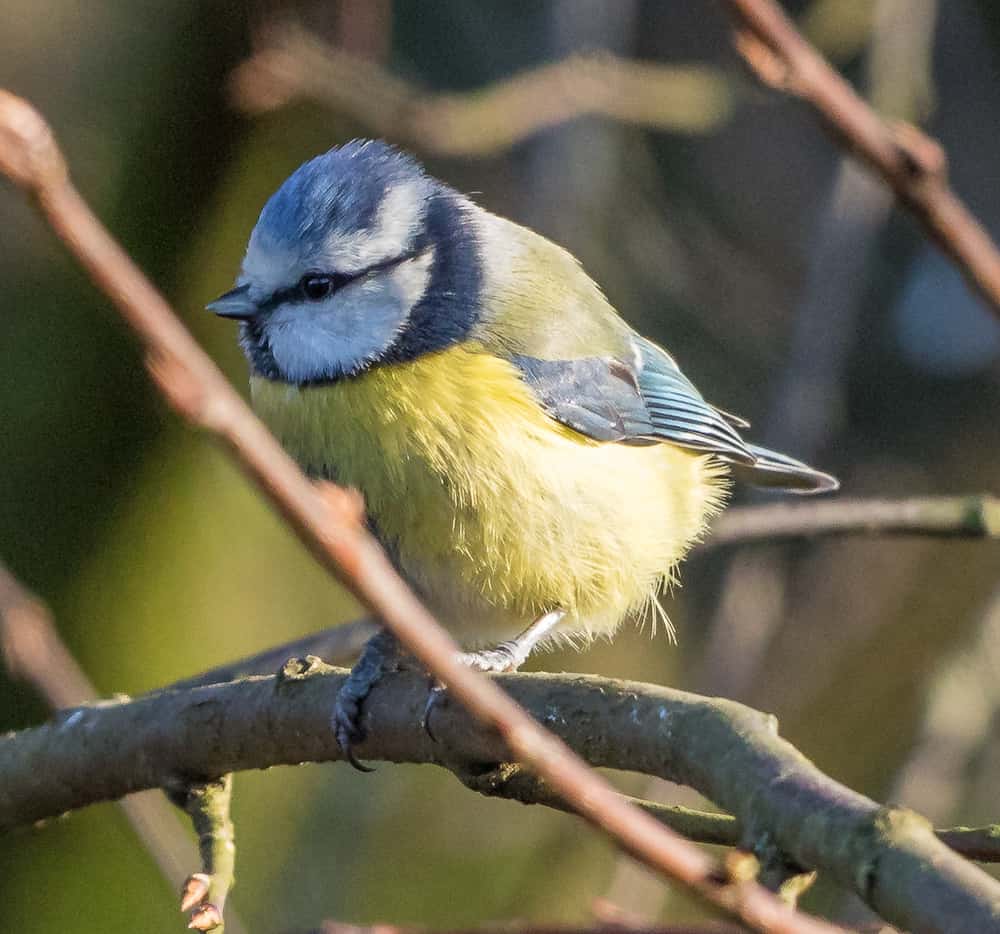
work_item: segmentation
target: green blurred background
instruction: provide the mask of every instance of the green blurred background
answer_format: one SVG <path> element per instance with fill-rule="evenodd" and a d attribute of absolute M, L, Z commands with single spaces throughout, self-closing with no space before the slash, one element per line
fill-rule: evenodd
<path fill-rule="evenodd" d="M 673 126 L 657 131 L 590 117 L 540 132 L 502 152 L 450 159 L 413 147 L 434 172 L 492 208 L 553 236 L 577 254 L 628 319 L 670 348 L 710 398 L 755 422 L 756 437 L 840 474 L 849 495 L 972 492 L 1000 487 L 1000 327 L 904 213 L 843 158 L 803 105 L 757 88 L 734 55 L 720 5 L 669 0 L 478 0 L 325 0 L 280 4 L 179 0 L 0 0 L 0 85 L 30 98 L 52 121 L 82 191 L 240 388 L 247 378 L 232 326 L 202 312 L 205 302 L 230 286 L 262 201 L 298 163 L 338 142 L 370 133 L 373 117 L 302 98 L 251 115 L 234 102 L 230 75 L 274 22 L 294 17 L 312 36 L 430 90 L 463 92 L 577 51 L 605 49 L 628 58 L 707 66 Z M 62 635 L 102 693 L 138 693 L 358 614 L 355 606 L 321 573 L 220 452 L 179 424 L 150 389 L 134 342 L 35 215 L 9 188 L 0 188 L 0 427 L 0 557 L 53 607 Z M 784 733 L 831 775 L 868 794 L 913 805 L 943 824 L 997 820 L 1000 629 L 997 546 L 924 540 L 845 541 L 709 552 L 693 557 L 668 605 L 680 646 L 632 630 L 585 653 L 543 657 L 536 665 L 652 680 L 737 698 L 778 714 Z M 697 916 L 696 908 L 617 857 L 609 846 L 570 817 L 476 797 L 433 768 L 385 767 L 367 777 L 337 765 L 238 775 L 234 807 L 238 838 L 238 883 L 230 902 L 246 931 L 306 931 L 327 918 L 456 926 L 486 919 L 586 920 L 598 895 L 644 916 L 672 920 Z M 1000 229 L 1000 16 L 989 0 L 817 0 L 787 4 L 807 33 L 885 114 L 923 122 L 948 147 L 954 186 L 995 235 Z M 174 894 L 113 804 L 0 839 L 0 932 L 182 931 Z M 0 676 L 0 730 L 22 728 L 47 716 L 33 692 Z M 807 905 L 850 921 L 864 917 L 857 904 L 819 885 Z M 631 777 L 627 789 L 690 804 L 691 793 Z"/>

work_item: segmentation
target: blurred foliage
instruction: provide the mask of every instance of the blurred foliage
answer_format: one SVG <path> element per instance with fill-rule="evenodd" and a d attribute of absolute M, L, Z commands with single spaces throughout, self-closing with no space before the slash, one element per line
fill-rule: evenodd
<path fill-rule="evenodd" d="M 355 20 L 381 32 L 367 41 L 396 73 L 436 89 L 465 90 L 585 47 L 656 60 L 713 62 L 739 89 L 738 109 L 724 129 L 703 137 L 674 137 L 589 120 L 544 132 L 501 157 L 430 161 L 430 169 L 489 207 L 555 236 L 578 254 L 627 318 L 669 347 L 714 401 L 769 426 L 824 223 L 838 223 L 831 198 L 840 156 L 800 104 L 753 88 L 729 49 L 726 22 L 712 5 L 616 0 L 550 0 L 546 3 L 380 0 L 362 17 L 357 2 L 284 4 L 327 41 L 359 42 Z M 102 691 L 139 692 L 348 617 L 357 610 L 316 567 L 221 454 L 167 416 L 146 382 L 138 353 L 99 298 L 26 206 L 2 190 L 3 347 L 0 394 L 5 456 L 0 459 L 0 553 L 16 572 L 52 604 L 66 639 Z M 82 189 L 239 386 L 247 379 L 231 326 L 202 313 L 203 303 L 229 286 L 263 200 L 301 160 L 364 129 L 314 105 L 300 104 L 253 122 L 234 113 L 226 98 L 226 75 L 247 54 L 266 7 L 238 3 L 0 0 L 0 84 L 29 97 L 51 117 Z M 736 696 L 777 713 L 787 735 L 831 774 L 874 796 L 888 795 L 914 743 L 930 677 L 980 626 L 997 581 L 997 551 L 983 544 L 868 541 L 694 557 L 669 605 L 681 645 L 631 631 L 584 654 L 549 656 L 535 664 L 662 681 Z M 614 888 L 673 921 L 696 911 L 648 881 L 628 881 L 609 846 L 569 817 L 475 797 L 432 768 L 384 768 L 372 777 L 333 767 L 305 767 L 237 777 L 238 883 L 231 902 L 254 931 L 304 930 L 324 917 L 462 926 L 483 919 L 585 920 L 592 898 Z M 876 228 L 856 282 L 823 281 L 829 302 L 850 302 L 832 410 L 812 413 L 830 427 L 810 456 L 841 475 L 851 493 L 996 490 L 1000 443 L 997 327 L 905 216 L 892 215 Z M 174 899 L 117 810 L 109 804 L 0 841 L 0 931 L 180 930 Z M 993 131 L 1000 114 L 1000 21 L 990 3 L 956 0 L 937 10 L 930 126 L 949 148 L 956 185 L 988 226 L 1000 231 Z M 844 0 L 789 4 L 852 79 L 864 83 L 873 5 Z M 955 787 L 909 803 L 947 822 L 997 820 L 987 795 Z M 734 679 L 741 643 L 712 639 L 725 615 L 722 591 L 740 565 L 755 597 L 730 609 L 760 659 Z M 24 726 L 46 715 L 36 698 L 0 677 L 0 730 Z M 989 787 L 1000 766 L 989 734 L 966 769 L 970 789 Z M 822 887 L 812 904 L 838 905 Z M 827 342 L 814 338 L 817 370 Z M 794 391 L 809 403 L 808 377 Z"/>

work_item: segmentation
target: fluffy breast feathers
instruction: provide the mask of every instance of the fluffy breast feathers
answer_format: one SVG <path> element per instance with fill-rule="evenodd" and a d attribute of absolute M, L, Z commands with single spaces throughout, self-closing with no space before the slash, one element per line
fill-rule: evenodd
<path fill-rule="evenodd" d="M 306 471 L 360 489 L 377 532 L 403 572 L 445 624 L 469 647 L 507 638 L 547 611 L 560 606 L 569 612 L 561 635 L 586 639 L 612 632 L 627 615 L 650 612 L 658 590 L 725 498 L 725 468 L 708 457 L 663 444 L 642 447 L 594 442 L 548 418 L 511 363 L 467 343 L 402 364 L 374 368 L 360 377 L 323 386 L 298 387 L 258 378 L 251 383 L 255 409 Z"/>

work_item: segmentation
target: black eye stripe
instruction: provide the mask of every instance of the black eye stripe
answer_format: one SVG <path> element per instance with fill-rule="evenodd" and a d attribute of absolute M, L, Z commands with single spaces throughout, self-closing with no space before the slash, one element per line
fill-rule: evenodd
<path fill-rule="evenodd" d="M 330 281 L 330 289 L 326 297 L 333 294 L 350 283 L 376 272 L 387 270 L 420 256 L 424 249 L 416 249 L 395 257 L 372 265 L 353 274 L 315 272 L 306 274 L 293 286 L 277 290 L 266 300 L 258 304 L 260 311 L 270 311 L 283 304 L 307 304 L 310 300 L 304 292 L 304 284 L 307 279 L 326 279 Z"/>

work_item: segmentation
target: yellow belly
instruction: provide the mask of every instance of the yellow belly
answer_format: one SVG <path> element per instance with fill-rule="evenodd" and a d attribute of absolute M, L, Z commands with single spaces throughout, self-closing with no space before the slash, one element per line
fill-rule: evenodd
<path fill-rule="evenodd" d="M 625 617 L 646 612 L 655 605 L 656 593 L 724 498 L 725 469 L 708 458 L 665 444 L 638 446 L 594 442 L 548 418 L 510 364 L 467 344 L 406 363 L 375 368 L 362 376 L 328 386 L 299 388 L 257 378 L 251 383 L 255 409 L 306 471 L 361 490 L 378 534 L 406 576 L 441 620 L 466 646 L 480 645 L 509 637 L 554 607 L 568 611 L 560 635 L 587 638 L 611 633 Z"/>

